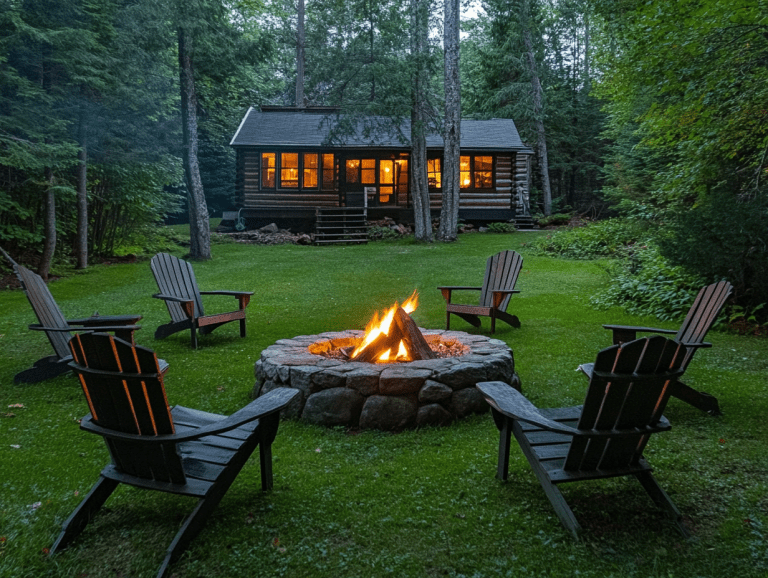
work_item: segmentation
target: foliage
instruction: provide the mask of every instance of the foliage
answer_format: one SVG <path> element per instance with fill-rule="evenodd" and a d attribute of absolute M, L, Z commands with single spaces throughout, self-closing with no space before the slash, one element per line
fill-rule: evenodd
<path fill-rule="evenodd" d="M 669 227 L 670 234 L 660 239 L 661 253 L 672 262 L 683 266 L 707 279 L 728 279 L 734 286 L 735 297 L 739 304 L 748 309 L 768 301 L 768 239 L 766 235 L 766 222 L 768 218 L 768 192 L 761 194 L 750 200 L 734 198 L 726 191 L 717 189 L 690 210 L 677 214 Z M 760 316 L 763 322 L 768 321 L 764 313 Z"/>
<path fill-rule="evenodd" d="M 586 226 L 562 229 L 537 238 L 533 245 L 535 249 L 543 253 L 565 258 L 578 259 L 594 259 L 603 257 L 624 258 L 632 254 L 636 247 L 640 246 L 640 242 L 648 237 L 648 233 L 644 228 L 633 222 L 622 219 L 609 219 L 591 223 Z"/>
<path fill-rule="evenodd" d="M 602 37 L 598 57 L 603 75 L 596 91 L 608 102 L 609 128 L 605 135 L 615 140 L 606 167 L 606 195 L 625 216 L 648 221 L 660 228 L 670 227 L 673 234 L 660 240 L 661 251 L 674 263 L 685 266 L 705 278 L 726 278 L 736 286 L 736 300 L 747 309 L 767 300 L 765 237 L 759 223 L 766 216 L 766 161 L 768 157 L 768 113 L 764 104 L 768 99 L 768 21 L 764 2 L 745 0 L 724 3 L 713 0 L 682 0 L 671 3 L 601 0 L 595 3 L 606 34 Z"/>
<path fill-rule="evenodd" d="M 388 240 L 397 239 L 403 236 L 398 231 L 390 227 L 378 225 L 368 227 L 368 238 L 371 240 Z"/>
<path fill-rule="evenodd" d="M 696 540 L 681 539 L 636 481 L 621 479 L 568 485 L 563 491 L 585 529 L 583 542 L 575 542 L 560 524 L 522 454 L 513 441 L 508 484 L 494 479 L 499 434 L 488 412 L 442 428 L 424 428 L 395 435 L 373 431 L 351 432 L 284 420 L 273 446 L 275 486 L 273 492 L 260 492 L 258 457 L 251 458 L 188 551 L 170 571 L 185 578 L 246 576 L 255 578 L 466 577 L 634 578 L 764 577 L 766 512 L 765 440 L 768 435 L 763 400 L 768 356 L 768 341 L 711 331 L 707 338 L 715 347 L 699 352 L 685 374 L 686 382 L 717 395 L 726 417 L 714 419 L 673 398 L 666 409 L 673 431 L 654 435 L 645 452 L 662 486 L 672 494 Z M 519 251 L 526 260 L 514 306 L 523 323 L 521 329 L 499 328 L 494 336 L 510 345 L 527 396 L 542 408 L 582 403 L 587 380 L 573 369 L 611 343 L 602 323 L 646 324 L 646 318 L 589 309 L 585 300 L 609 279 L 598 264 L 535 255 L 524 245 L 545 232 L 514 235 L 461 235 L 457 243 L 421 245 L 406 240 L 355 246 L 219 246 L 212 260 L 194 266 L 201 287 L 255 290 L 248 314 L 248 336 L 241 340 L 236 328 L 221 328 L 202 338 L 199 350 L 190 351 L 188 333 L 154 342 L 153 329 L 169 319 L 164 305 L 149 296 L 157 291 L 147 262 L 93 267 L 50 284 L 51 292 L 67 315 L 143 313 L 137 342 L 156 350 L 171 366 L 165 380 L 169 403 L 227 415 L 248 404 L 253 383 L 253 367 L 263 350 L 281 338 L 363 327 L 371 313 L 420 288 L 420 304 L 414 315 L 422 327 L 443 328 L 446 309 L 437 285 L 478 285 L 487 256 L 507 248 Z M 71 374 L 36 386 L 13 386 L 12 376 L 51 350 L 43 335 L 26 329 L 34 319 L 23 291 L 0 291 L 0 384 L 0 513 L 0 577 L 17 578 L 92 576 L 153 577 L 182 519 L 195 507 L 195 499 L 127 488 L 117 491 L 71 548 L 51 557 L 45 555 L 66 520 L 110 460 L 102 440 L 79 429 L 77 421 L 89 411 L 76 379 Z M 457 320 L 454 329 L 486 334 L 489 324 L 478 330 Z"/>
<path fill-rule="evenodd" d="M 542 217 L 537 219 L 537 223 L 540 227 L 557 226 L 561 226 L 569 224 L 570 220 L 572 219 L 573 215 L 572 213 L 556 213 L 551 215 Z"/>
<path fill-rule="evenodd" d="M 636 315 L 652 315 L 662 320 L 675 320 L 682 319 L 690 308 L 697 293 L 705 282 L 702 277 L 690 273 L 682 267 L 671 265 L 659 252 L 655 245 L 645 245 L 636 249 L 630 260 L 615 263 L 609 269 L 611 280 L 608 288 L 590 299 L 591 304 L 601 309 L 616 306 L 624 308 L 628 313 Z"/>
<path fill-rule="evenodd" d="M 504 234 L 513 233 L 517 231 L 516 227 L 513 223 L 503 222 L 493 222 L 488 224 L 487 229 L 488 233 Z"/>

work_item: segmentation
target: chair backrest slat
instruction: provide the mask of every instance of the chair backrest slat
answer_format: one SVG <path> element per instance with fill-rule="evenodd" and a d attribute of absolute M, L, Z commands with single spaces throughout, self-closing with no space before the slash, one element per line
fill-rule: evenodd
<path fill-rule="evenodd" d="M 521 255 L 516 252 L 511 250 L 506 250 L 498 253 L 488 258 L 486 265 L 486 270 L 483 284 L 481 289 L 479 305 L 484 307 L 488 307 L 492 305 L 492 290 L 510 290 L 514 288 L 518 278 L 522 265 L 523 260 Z M 502 302 L 500 309 L 505 311 L 511 296 L 506 296 Z"/>
<path fill-rule="evenodd" d="M 195 317 L 200 317 L 204 315 L 203 304 L 192 265 L 185 261 L 166 253 L 157 253 L 151 260 L 150 266 L 158 286 L 160 293 L 180 298 L 193 300 L 195 308 Z M 182 321 L 188 318 L 180 304 L 170 301 L 165 301 L 171 318 L 175 322 Z"/>
<path fill-rule="evenodd" d="M 42 278 L 28 269 L 18 264 L 14 264 L 14 270 L 20 282 L 40 324 L 45 327 L 64 328 L 68 326 L 66 319 Z M 46 335 L 58 357 L 65 358 L 69 355 L 68 343 L 71 337 L 70 333 L 66 331 L 45 331 Z"/>
<path fill-rule="evenodd" d="M 625 432 L 655 425 L 660 421 L 670 393 L 670 386 L 680 373 L 685 347 L 675 341 L 658 335 L 603 349 L 597 356 L 582 412 L 577 427 L 583 430 L 606 432 L 621 430 L 625 433 L 594 438 L 575 435 L 564 464 L 566 470 L 593 470 L 601 468 L 618 468 L 631 465 L 640 458 L 649 434 Z"/>
<path fill-rule="evenodd" d="M 125 433 L 147 436 L 174 434 L 173 419 L 167 402 L 162 376 L 155 353 L 149 349 L 133 345 L 107 334 L 99 333 L 76 334 L 70 342 L 74 361 L 72 367 L 79 377 L 94 420 L 101 427 Z M 144 444 L 139 441 L 106 439 L 113 462 L 120 471 L 134 476 L 166 482 L 184 483 L 185 479 L 181 459 L 174 444 Z"/>
<path fill-rule="evenodd" d="M 732 285 L 726 281 L 722 281 L 701 288 L 676 336 L 676 340 L 682 343 L 693 343 L 698 344 L 703 342 L 709 330 L 715 321 L 732 291 Z M 686 367 L 696 349 L 690 349 L 684 363 Z"/>

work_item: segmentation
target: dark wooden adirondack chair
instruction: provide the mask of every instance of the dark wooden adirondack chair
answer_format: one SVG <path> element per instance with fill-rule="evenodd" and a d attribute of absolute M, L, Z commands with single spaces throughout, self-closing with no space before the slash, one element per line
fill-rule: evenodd
<path fill-rule="evenodd" d="M 75 331 L 111 331 L 124 340 L 133 341 L 133 332 L 141 327 L 135 324 L 141 319 L 142 315 L 102 316 L 97 313 L 88 318 L 66 319 L 57 304 L 46 284 L 40 276 L 15 262 L 6 252 L 2 251 L 11 264 L 39 322 L 28 326 L 30 330 L 44 331 L 54 351 L 54 355 L 44 357 L 35 362 L 32 367 L 15 375 L 14 383 L 35 383 L 61 375 L 70 371 L 69 363 L 72 359 L 68 343 Z"/>
<path fill-rule="evenodd" d="M 509 314 L 506 310 L 512 294 L 520 291 L 514 289 L 523 263 L 523 257 L 514 251 L 508 249 L 488 258 L 482 287 L 454 286 L 443 286 L 439 287 L 446 302 L 446 329 L 450 329 L 450 318 L 451 314 L 457 315 L 475 327 L 481 327 L 480 316 L 491 317 L 491 333 L 495 332 L 496 319 L 501 319 L 513 327 L 520 328 L 520 322 L 517 316 Z M 471 290 L 480 292 L 479 303 L 475 305 L 456 304 L 452 302 L 452 293 L 459 290 L 464 291 Z"/>
<path fill-rule="evenodd" d="M 160 292 L 152 296 L 165 301 L 172 322 L 159 326 L 155 333 L 155 339 L 162 339 L 176 332 L 190 329 L 192 347 L 197 349 L 197 333 L 208 334 L 224 323 L 240 320 L 240 337 L 246 337 L 245 310 L 253 292 L 233 291 L 200 291 L 198 287 L 193 269 L 191 264 L 167 253 L 158 253 L 151 260 L 151 268 Z M 235 311 L 210 315 L 205 315 L 201 295 L 223 295 L 237 297 L 239 308 Z"/>
<path fill-rule="evenodd" d="M 299 391 L 288 388 L 279 388 L 259 398 L 228 417 L 178 406 L 169 408 L 157 358 L 152 350 L 131 344 L 106 334 L 92 333 L 75 336 L 70 343 L 74 358 L 73 369 L 79 376 L 91 413 L 81 420 L 81 429 L 103 436 L 112 459 L 102 471 L 98 482 L 63 525 L 63 530 L 51 549 L 52 554 L 67 547 L 81 532 L 119 484 L 195 497 L 198 502 L 169 547 L 157 576 L 163 578 L 169 566 L 181 555 L 201 529 L 256 447 L 260 446 L 261 477 L 262 489 L 266 491 L 272 488 L 272 469 L 271 446 L 278 430 L 280 410 L 288 404 Z"/>
<path fill-rule="evenodd" d="M 732 291 L 732 285 L 728 282 L 723 281 L 703 287 L 699 292 L 679 330 L 672 330 L 644 327 L 605 325 L 603 327 L 613 332 L 613 344 L 635 340 L 637 333 L 675 334 L 674 339 L 685 346 L 686 350 L 681 369 L 685 370 L 698 349 L 713 346 L 703 340 L 719 314 Z M 705 392 L 697 391 L 678 380 L 670 395 L 713 415 L 722 415 L 717 398 Z M 592 364 L 585 364 L 580 368 L 589 376 Z"/>
<path fill-rule="evenodd" d="M 562 523 L 577 538 L 581 528 L 558 487 L 562 483 L 630 475 L 636 477 L 657 505 L 663 508 L 683 535 L 688 536 L 679 511 L 651 474 L 651 468 L 642 455 L 651 434 L 669 430 L 671 426 L 662 414 L 670 392 L 682 370 L 681 366 L 685 350 L 683 346 L 662 336 L 652 336 L 602 350 L 598 353 L 583 406 L 549 409 L 538 409 L 514 388 L 502 382 L 481 382 L 476 385 L 491 406 L 494 419 L 500 432 L 497 478 L 506 480 L 508 476 L 510 434 L 514 435 Z"/>

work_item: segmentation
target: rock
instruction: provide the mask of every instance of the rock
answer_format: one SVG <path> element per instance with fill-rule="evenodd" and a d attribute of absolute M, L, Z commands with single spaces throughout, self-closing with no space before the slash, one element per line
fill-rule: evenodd
<path fill-rule="evenodd" d="M 456 391 L 452 394 L 451 407 L 454 414 L 457 418 L 462 418 L 473 413 L 483 413 L 489 410 L 490 407 L 478 389 L 474 387 L 470 387 Z"/>
<path fill-rule="evenodd" d="M 450 398 L 453 390 L 448 386 L 442 383 L 429 379 L 425 381 L 424 385 L 419 392 L 418 397 L 419 402 L 424 403 L 435 403 Z"/>
<path fill-rule="evenodd" d="M 262 233 L 271 234 L 280 232 L 278 227 L 274 222 L 270 224 L 260 228 L 258 231 Z"/>
<path fill-rule="evenodd" d="M 416 427 L 431 426 L 444 426 L 450 424 L 453 420 L 453 416 L 444 408 L 439 404 L 435 403 L 435 404 L 424 405 L 418 409 L 416 420 Z"/>
<path fill-rule="evenodd" d="M 365 399 L 360 393 L 348 388 L 338 387 L 337 388 L 327 389 L 310 395 L 305 404 L 301 415 L 303 419 L 313 424 L 327 426 L 342 426 L 357 427 Z"/>
<path fill-rule="evenodd" d="M 407 396 L 393 396 L 373 395 L 366 400 L 361 413 L 359 423 L 362 429 L 376 429 L 388 431 L 395 431 L 414 426 L 416 420 L 417 404 L 415 397 Z"/>

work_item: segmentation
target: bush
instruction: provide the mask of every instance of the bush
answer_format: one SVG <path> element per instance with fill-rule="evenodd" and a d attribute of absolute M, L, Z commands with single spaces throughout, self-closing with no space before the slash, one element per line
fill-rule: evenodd
<path fill-rule="evenodd" d="M 660 241 L 660 252 L 673 263 L 697 272 L 707 279 L 726 279 L 733 284 L 736 303 L 745 310 L 757 310 L 757 322 L 764 323 L 768 321 L 766 309 L 755 309 L 762 303 L 768 302 L 768 239 L 766 235 L 766 221 L 768 217 L 768 193 L 759 193 L 751 198 L 738 198 L 728 191 L 717 190 L 697 206 L 677 216 L 670 228 L 670 234 Z"/>
<path fill-rule="evenodd" d="M 659 252 L 655 245 L 645 245 L 637 248 L 631 259 L 616 263 L 611 267 L 612 279 L 610 286 L 606 291 L 591 298 L 592 305 L 601 310 L 613 306 L 620 306 L 630 314 L 643 315 L 653 315 L 662 320 L 674 320 L 684 317 L 704 282 L 700 276 L 689 273 L 685 268 L 670 264 Z"/>
<path fill-rule="evenodd" d="M 538 238 L 533 245 L 534 249 L 546 254 L 573 259 L 592 259 L 604 257 L 626 257 L 632 254 L 635 246 L 642 239 L 647 238 L 647 232 L 640 226 L 629 221 L 618 219 L 611 219 L 592 223 L 587 226 L 557 231 L 544 237 Z"/>
<path fill-rule="evenodd" d="M 516 227 L 512 223 L 502 222 L 496 222 L 490 223 L 487 227 L 488 233 L 504 234 L 513 233 L 517 231 Z"/>

